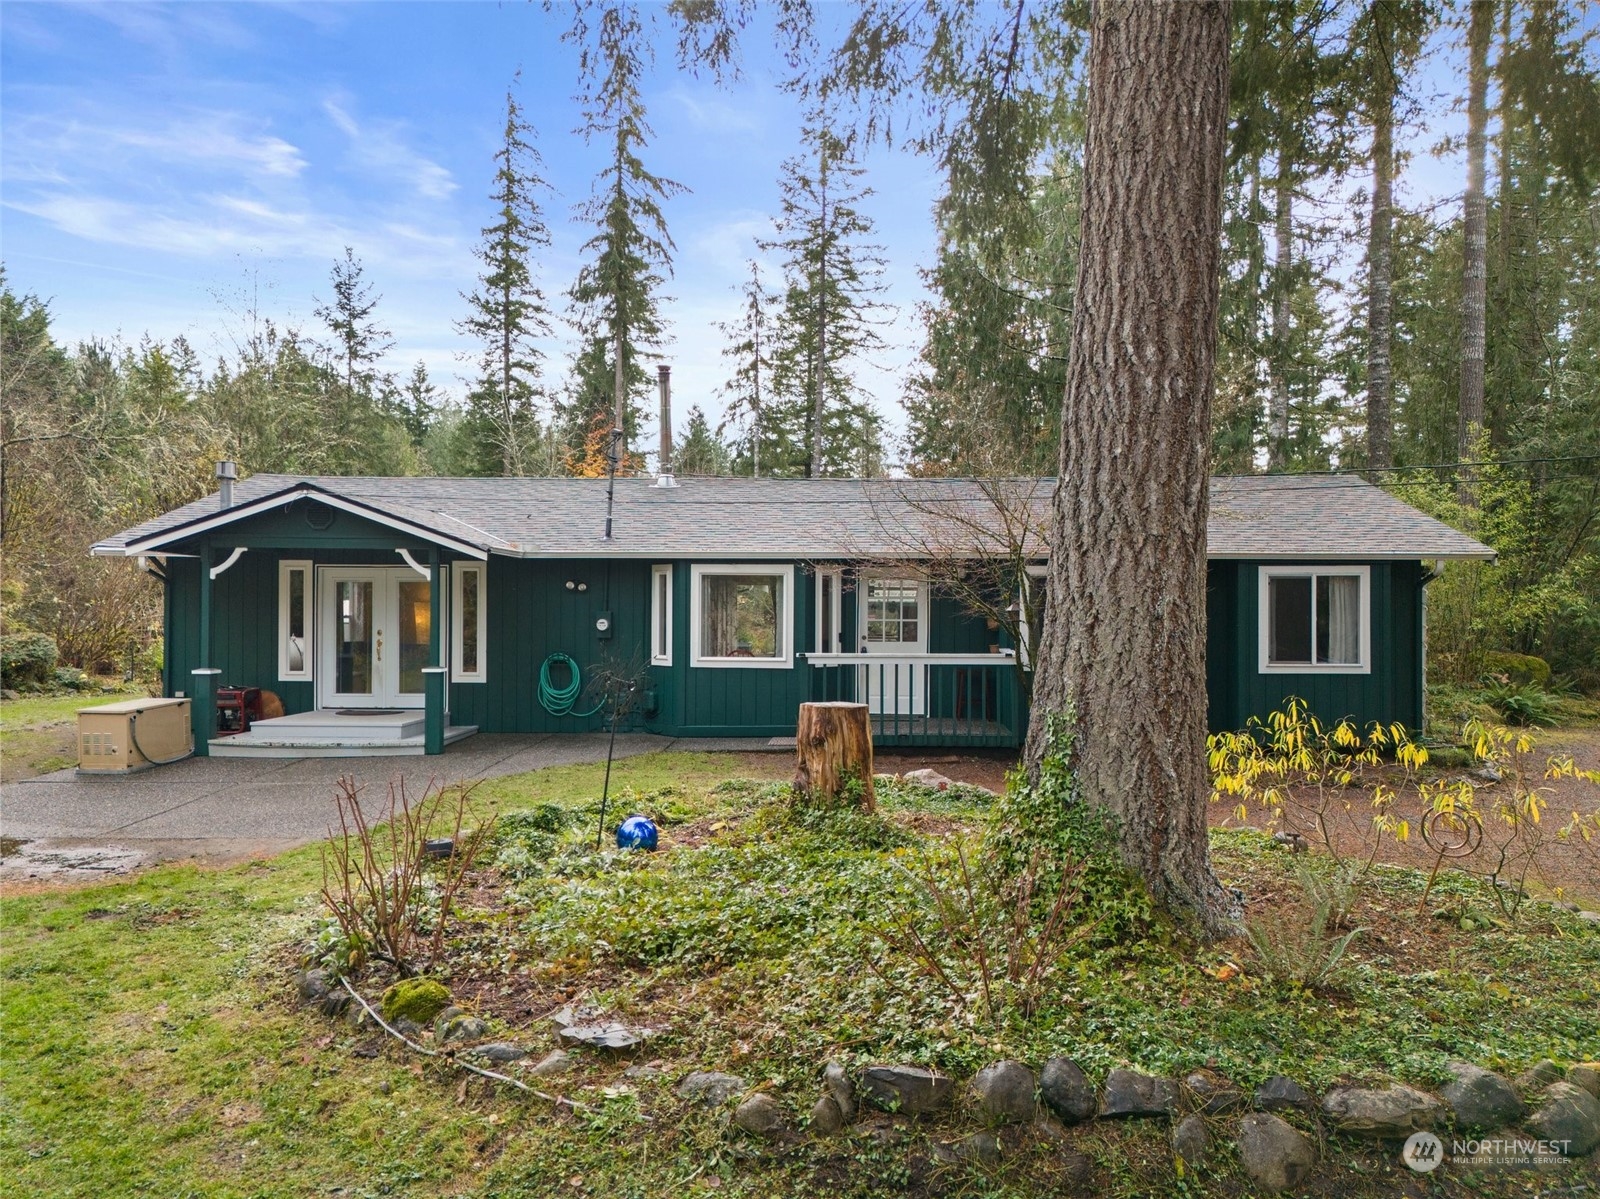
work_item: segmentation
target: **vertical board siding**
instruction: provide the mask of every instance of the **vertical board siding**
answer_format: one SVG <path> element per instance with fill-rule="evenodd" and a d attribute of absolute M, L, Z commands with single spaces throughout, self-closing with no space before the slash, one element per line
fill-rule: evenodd
<path fill-rule="evenodd" d="M 632 666 L 655 695 L 654 715 L 639 710 L 622 726 L 674 735 L 767 737 L 792 734 L 798 705 L 811 697 L 821 675 L 799 655 L 791 669 L 696 668 L 691 664 L 692 560 L 521 560 L 493 556 L 487 564 L 487 681 L 450 684 L 451 722 L 476 725 L 485 732 L 558 733 L 604 729 L 605 715 L 552 717 L 539 702 L 539 669 L 549 655 L 562 651 L 576 660 L 587 682 L 603 664 Z M 1422 567 L 1415 561 L 1356 563 L 1370 567 L 1372 667 L 1370 674 L 1262 674 L 1258 668 L 1257 571 L 1262 561 L 1214 561 L 1209 566 L 1207 658 L 1211 729 L 1240 728 L 1251 715 L 1263 716 L 1297 694 L 1324 720 L 1397 721 L 1419 729 L 1422 710 Z M 397 565 L 396 543 L 420 554 L 427 548 L 344 513 L 326 530 L 313 530 L 294 509 L 262 515 L 212 542 L 218 560 L 238 543 L 254 546 L 213 584 L 212 645 L 199 646 L 200 558 L 169 558 L 166 601 L 167 691 L 192 693 L 194 668 L 211 665 L 222 672 L 218 682 L 274 690 L 291 713 L 311 709 L 316 695 L 313 683 L 277 681 L 278 561 L 309 558 L 315 565 Z M 929 648 L 934 653 L 983 653 L 995 638 L 981 618 L 963 612 L 957 600 L 935 594 L 929 603 Z M 993 705 L 1020 738 L 1026 715 L 1012 687 L 995 678 L 996 693 L 963 695 L 956 674 L 930 675 L 930 715 L 956 715 L 975 704 L 987 712 Z M 671 561 L 673 572 L 672 666 L 649 668 L 650 567 Z M 813 648 L 817 577 L 796 566 L 791 643 L 800 655 Z M 847 568 L 840 605 L 845 645 L 859 644 L 857 583 Z M 612 614 L 612 636 L 601 638 L 593 623 L 603 610 Z M 588 585 L 582 592 L 565 588 L 568 579 Z M 579 711 L 595 706 L 592 695 L 583 696 Z"/>
<path fill-rule="evenodd" d="M 1420 730 L 1422 714 L 1421 567 L 1416 561 L 1334 562 L 1313 565 L 1364 565 L 1370 567 L 1371 672 L 1364 674 L 1314 673 L 1262 673 L 1259 668 L 1258 570 L 1265 560 L 1211 562 L 1207 601 L 1211 627 L 1208 637 L 1208 682 L 1212 731 L 1242 728 L 1251 716 L 1265 717 L 1291 697 L 1300 697 L 1325 724 L 1348 718 L 1359 724 L 1400 722 L 1413 731 Z"/>
<path fill-rule="evenodd" d="M 677 667 L 679 649 L 674 645 L 674 668 L 648 668 L 649 562 L 580 560 L 518 560 L 493 556 L 487 566 L 486 682 L 451 684 L 451 721 L 461 725 L 476 725 L 484 732 L 560 733 L 595 732 L 607 727 L 607 712 L 555 717 L 539 702 L 540 672 L 548 656 L 563 652 L 576 662 L 586 688 L 574 708 L 586 713 L 597 704 L 589 685 L 602 668 L 633 671 L 655 688 L 659 704 L 666 692 L 662 678 Z M 612 614 L 612 636 L 600 637 L 594 621 L 606 610 Z M 621 726 L 638 728 L 657 723 L 637 711 Z M 563 687 L 571 678 L 564 667 L 552 666 L 553 685 Z M 585 591 L 567 590 L 567 580 L 586 583 Z"/>

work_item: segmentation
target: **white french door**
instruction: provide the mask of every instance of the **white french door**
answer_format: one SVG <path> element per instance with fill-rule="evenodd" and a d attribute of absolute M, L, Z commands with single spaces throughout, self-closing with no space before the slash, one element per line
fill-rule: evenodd
<path fill-rule="evenodd" d="M 318 704 L 323 707 L 421 708 L 424 702 L 422 668 L 428 665 L 431 618 L 430 583 L 408 568 L 329 566 L 318 570 L 319 620 Z"/>
<path fill-rule="evenodd" d="M 922 715 L 926 705 L 926 665 L 919 661 L 909 661 L 897 656 L 925 654 L 927 643 L 927 588 L 924 581 L 912 578 L 864 578 L 859 588 L 861 647 L 865 655 L 866 693 L 870 712 L 879 715 Z"/>

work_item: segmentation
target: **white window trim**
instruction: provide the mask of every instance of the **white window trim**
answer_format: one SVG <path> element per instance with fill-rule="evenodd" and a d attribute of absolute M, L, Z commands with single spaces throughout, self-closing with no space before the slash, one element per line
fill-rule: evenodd
<path fill-rule="evenodd" d="M 1260 566 L 1258 573 L 1258 669 L 1261 674 L 1371 674 L 1372 664 L 1370 567 L 1310 564 Z M 1275 663 L 1269 662 L 1269 580 L 1280 577 L 1314 578 L 1319 576 L 1356 576 L 1359 580 L 1360 662 L 1354 665 Z M 1315 652 L 1315 625 L 1313 616 L 1313 652 Z M 1315 584 L 1311 590 L 1315 597 Z"/>
<path fill-rule="evenodd" d="M 791 669 L 794 661 L 794 616 L 795 590 L 794 567 L 776 565 L 769 563 L 691 565 L 691 666 L 701 668 L 766 669 Z M 784 652 L 780 657 L 770 658 L 741 657 L 707 657 L 702 652 L 702 578 L 712 575 L 750 575 L 774 577 L 782 579 L 778 619 Z"/>
<path fill-rule="evenodd" d="M 672 666 L 673 620 L 673 566 L 669 564 L 653 565 L 651 572 L 650 632 L 652 652 L 650 661 L 652 666 Z M 661 610 L 663 593 L 661 582 L 665 579 L 664 614 Z M 661 635 L 663 616 L 665 620 L 665 639 L 663 644 Z"/>
<path fill-rule="evenodd" d="M 458 563 L 451 571 L 450 636 L 451 646 L 451 680 L 458 683 L 483 683 L 487 681 L 486 671 L 488 652 L 486 633 L 487 593 L 487 578 L 486 563 Z M 468 672 L 464 667 L 463 660 L 465 644 L 464 629 L 460 626 L 465 609 L 462 600 L 465 576 L 477 572 L 479 591 L 476 620 L 476 641 L 478 648 L 478 665 L 476 670 Z"/>
<path fill-rule="evenodd" d="M 309 681 L 315 678 L 316 613 L 314 580 L 316 572 L 311 560 L 280 560 L 278 574 L 278 680 L 283 681 Z M 305 631 L 303 653 L 304 668 L 298 671 L 289 668 L 290 591 L 289 582 L 290 571 L 299 569 L 305 573 L 304 596 L 305 606 L 302 622 Z"/>
<path fill-rule="evenodd" d="M 816 570 L 816 615 L 814 623 L 814 652 L 821 654 L 835 654 L 844 652 L 842 618 L 843 569 L 835 567 Z M 832 595 L 826 602 L 834 633 L 834 645 L 825 645 L 823 641 L 824 627 L 824 578 L 832 579 Z"/>
<path fill-rule="evenodd" d="M 1048 580 L 1048 564 L 1029 563 L 1025 568 L 1019 595 L 1019 623 L 1016 652 L 1022 663 L 1023 669 L 1032 672 L 1034 665 L 1028 643 L 1027 630 L 1031 623 L 1034 598 L 1039 582 Z"/>

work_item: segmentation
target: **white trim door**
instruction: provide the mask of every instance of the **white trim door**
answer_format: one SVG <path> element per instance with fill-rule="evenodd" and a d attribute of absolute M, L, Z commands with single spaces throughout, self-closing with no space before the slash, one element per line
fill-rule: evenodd
<path fill-rule="evenodd" d="M 928 634 L 928 589 L 924 580 L 912 578 L 864 577 L 858 587 L 860 649 L 869 662 L 876 657 L 885 661 L 863 665 L 867 702 L 873 715 L 923 715 L 926 705 L 926 665 L 897 659 L 900 655 L 920 655 L 926 653 Z"/>
<path fill-rule="evenodd" d="M 318 568 L 318 704 L 323 707 L 423 708 L 422 667 L 428 665 L 431 615 L 430 583 L 408 568 L 326 566 Z"/>

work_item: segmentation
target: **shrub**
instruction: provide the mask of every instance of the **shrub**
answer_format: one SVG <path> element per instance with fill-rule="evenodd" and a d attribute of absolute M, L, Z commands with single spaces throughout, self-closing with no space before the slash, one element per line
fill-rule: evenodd
<path fill-rule="evenodd" d="M 1491 675 L 1502 675 L 1513 684 L 1532 685 L 1542 688 L 1547 688 L 1551 680 L 1551 668 L 1548 662 L 1537 656 L 1504 651 L 1491 651 L 1484 656 L 1485 673 Z"/>
<path fill-rule="evenodd" d="M 1385 833 L 1405 841 L 1410 829 L 1394 812 L 1398 792 L 1413 789 L 1425 803 L 1446 784 L 1427 785 L 1417 777 L 1430 758 L 1429 751 L 1411 739 L 1402 725 L 1372 722 L 1363 730 L 1348 720 L 1325 726 L 1300 699 L 1292 697 L 1264 720 L 1252 716 L 1245 732 L 1213 734 L 1208 740 L 1208 765 L 1212 775 L 1212 801 L 1235 800 L 1235 815 L 1242 821 L 1248 818 L 1251 803 L 1266 811 L 1271 826 L 1314 839 L 1339 861 L 1335 825 L 1359 801 L 1369 803 L 1373 814 L 1366 859 L 1371 862 Z M 1402 772 L 1394 785 L 1379 781 L 1368 794 L 1362 787 L 1365 772 L 1377 773 L 1387 752 Z"/>
<path fill-rule="evenodd" d="M 52 680 L 58 657 L 57 643 L 49 636 L 39 633 L 20 633 L 0 637 L 0 681 L 7 687 L 29 687 L 42 685 Z"/>
<path fill-rule="evenodd" d="M 1326 985 L 1335 974 L 1349 945 L 1362 929 L 1354 929 L 1338 936 L 1331 935 L 1332 915 L 1326 900 L 1277 915 L 1246 923 L 1246 934 L 1264 973 L 1272 980 L 1310 989 Z"/>
<path fill-rule="evenodd" d="M 1485 700 L 1504 719 L 1515 725 L 1528 726 L 1533 725 L 1548 726 L 1556 723 L 1558 714 L 1557 702 L 1536 683 L 1488 682 L 1483 691 Z"/>
<path fill-rule="evenodd" d="M 423 956 L 429 964 L 440 960 L 453 901 L 493 827 L 493 819 L 473 831 L 466 828 L 472 788 L 430 785 L 415 804 L 409 799 L 403 780 L 389 783 L 388 799 L 377 823 L 367 817 L 360 804 L 360 786 L 349 776 L 339 778 L 334 795 L 340 828 L 322 846 L 323 883 L 320 896 L 339 929 L 339 956 L 354 969 L 370 958 L 392 964 L 404 978 L 416 975 Z M 427 841 L 445 834 L 451 838 L 451 853 L 436 866 L 437 877 L 428 877 Z"/>
<path fill-rule="evenodd" d="M 79 691 L 89 690 L 96 686 L 93 680 L 81 670 L 70 667 L 58 667 L 54 670 L 52 681 L 55 687 L 62 690 Z"/>

